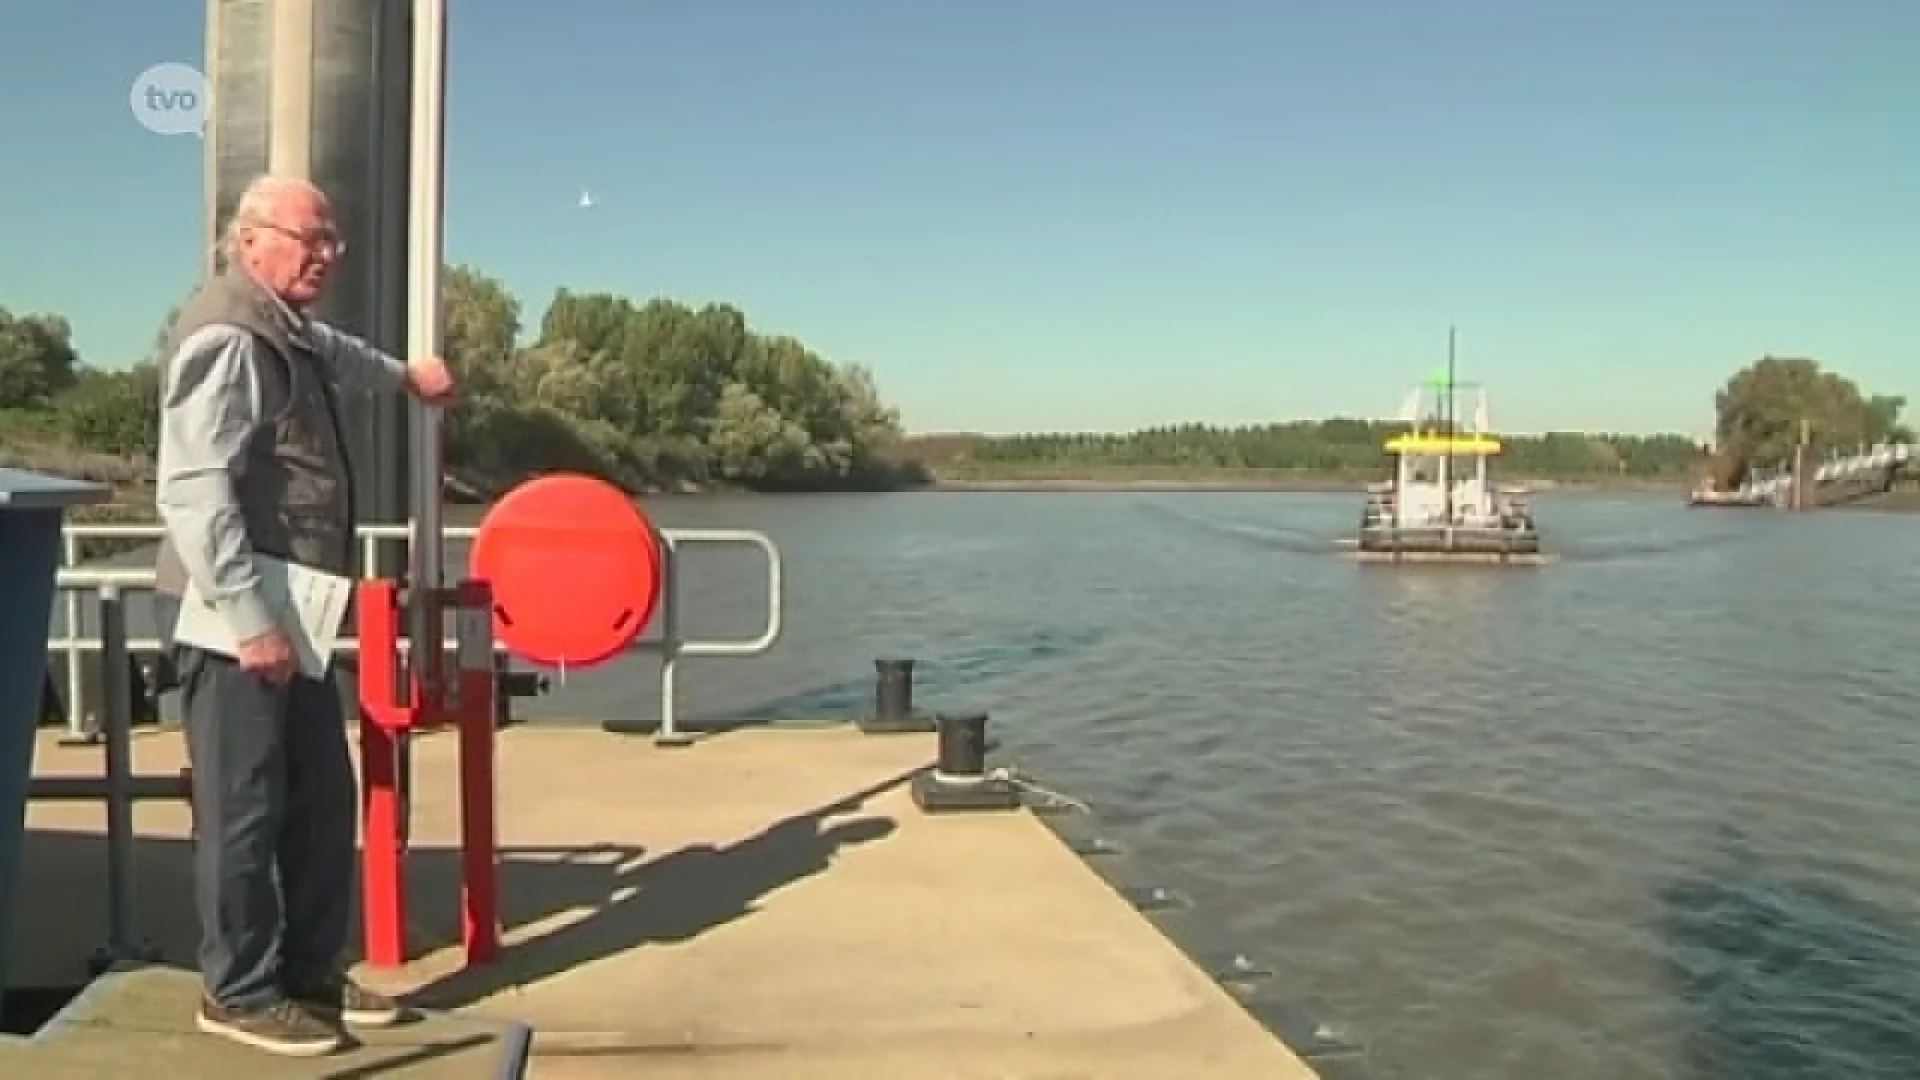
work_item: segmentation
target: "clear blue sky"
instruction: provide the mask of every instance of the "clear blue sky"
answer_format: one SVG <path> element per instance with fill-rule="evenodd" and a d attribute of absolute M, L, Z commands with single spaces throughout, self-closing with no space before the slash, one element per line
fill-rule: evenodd
<path fill-rule="evenodd" d="M 1187 420 L 1242 422 L 1336 413 L 1384 415 L 1443 356 L 1447 324 L 1461 326 L 1464 373 L 1490 382 L 1500 427 L 1706 430 L 1715 386 L 1765 351 L 1812 355 L 1873 390 L 1920 394 L 1920 0 L 1568 0 L 699 0 L 455 0 L 450 65 L 448 253 L 506 279 L 534 324 L 557 285 L 738 303 L 760 328 L 792 333 L 832 359 L 869 364 L 913 430 L 1103 429 Z M 125 98 L 134 74 L 162 59 L 201 63 L 202 5 L 192 0 L 11 4 L 0 50 L 11 159 L 0 167 L 0 306 L 67 313 L 87 359 L 109 365 L 137 357 L 198 266 L 200 144 L 138 128 Z M 584 186 L 604 201 L 585 214 L 573 207 Z"/>

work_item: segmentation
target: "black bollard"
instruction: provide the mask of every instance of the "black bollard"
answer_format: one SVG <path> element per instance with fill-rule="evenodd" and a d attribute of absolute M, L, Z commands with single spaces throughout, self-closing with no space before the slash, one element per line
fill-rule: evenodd
<path fill-rule="evenodd" d="M 922 810 L 931 813 L 971 810 L 1012 810 L 1022 806 L 1021 790 L 1009 777 L 990 775 L 986 766 L 988 713 L 955 711 L 939 713 L 934 720 L 938 736 L 936 764 L 913 777 L 912 796 Z"/>
<path fill-rule="evenodd" d="M 938 750 L 935 774 L 942 780 L 961 783 L 978 783 L 985 779 L 986 740 L 985 731 L 988 718 L 986 713 L 941 713 L 936 719 L 938 731 Z"/>
<path fill-rule="evenodd" d="M 934 725 L 926 715 L 916 710 L 913 704 L 913 659 L 904 657 L 881 657 L 874 661 L 876 672 L 874 713 L 857 719 L 856 723 L 863 732 L 869 734 L 922 733 L 934 730 Z"/>
<path fill-rule="evenodd" d="M 875 661 L 877 675 L 875 717 L 881 723 L 896 723 L 911 716 L 913 711 L 913 689 L 912 678 L 914 661 L 910 658 L 880 658 Z"/>

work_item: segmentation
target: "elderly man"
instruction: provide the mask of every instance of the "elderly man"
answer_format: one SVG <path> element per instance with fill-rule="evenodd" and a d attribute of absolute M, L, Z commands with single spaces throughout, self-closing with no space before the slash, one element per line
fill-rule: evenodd
<path fill-rule="evenodd" d="M 177 600 L 190 583 L 223 616 L 237 645 L 234 656 L 184 645 L 174 648 L 193 781 L 194 863 L 204 993 L 197 1026 L 265 1051 L 297 1056 L 326 1054 L 346 1045 L 345 1024 L 382 1025 L 402 1018 L 397 1003 L 357 986 L 344 972 L 355 877 L 357 794 L 339 696 L 330 684 L 302 676 L 280 615 L 264 595 L 253 555 L 271 556 L 338 574 L 354 574 L 355 503 L 336 401 L 342 386 L 404 390 L 431 402 L 449 397 L 453 382 L 444 361 L 429 356 L 406 363 L 307 315 L 344 250 L 324 194 L 303 180 L 264 176 L 246 189 L 223 239 L 227 264 L 187 300 L 171 329 L 163 387 L 156 504 L 166 528 L 155 589 Z"/>

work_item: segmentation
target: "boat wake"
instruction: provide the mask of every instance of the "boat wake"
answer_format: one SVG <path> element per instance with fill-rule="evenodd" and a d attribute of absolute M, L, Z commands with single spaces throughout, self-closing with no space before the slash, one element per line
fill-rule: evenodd
<path fill-rule="evenodd" d="M 1141 509 L 1187 528 L 1262 551 L 1318 556 L 1354 556 L 1355 543 L 1349 535 L 1198 515 L 1163 503 L 1143 503 Z M 1740 542 L 1743 534 L 1732 532 L 1709 535 L 1640 537 L 1623 535 L 1580 538 L 1560 529 L 1556 535 L 1565 538 L 1542 553 L 1550 562 L 1562 564 L 1600 564 L 1691 555 L 1723 548 Z"/>
<path fill-rule="evenodd" d="M 1146 503 L 1142 509 L 1186 527 L 1264 551 L 1278 551 L 1307 555 L 1332 555 L 1343 550 L 1338 536 L 1312 533 L 1306 530 L 1219 519 L 1192 514 L 1161 503 Z"/>
<path fill-rule="evenodd" d="M 1732 545 L 1740 540 L 1738 533 L 1706 536 L 1657 537 L 1650 539 L 1627 537 L 1599 537 L 1584 541 L 1570 540 L 1557 546 L 1564 562 L 1593 563 L 1619 562 L 1645 558 L 1655 559 L 1705 552 Z"/>

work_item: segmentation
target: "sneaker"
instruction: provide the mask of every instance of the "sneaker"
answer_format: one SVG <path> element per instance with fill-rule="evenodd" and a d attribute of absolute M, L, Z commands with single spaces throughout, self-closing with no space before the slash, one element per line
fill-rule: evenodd
<path fill-rule="evenodd" d="M 316 1057 L 333 1053 L 345 1045 L 343 1033 L 294 1001 L 283 1000 L 251 1010 L 232 1009 L 204 1000 L 196 1018 L 198 1030 L 221 1036 L 255 1049 L 291 1057 Z"/>
<path fill-rule="evenodd" d="M 368 1027 L 388 1027 L 400 1023 L 406 1016 L 406 1009 L 395 1000 L 364 988 L 349 978 L 340 977 L 323 986 L 290 988 L 290 996 L 301 1005 L 327 1016 L 336 1015 L 346 1024 Z"/>

